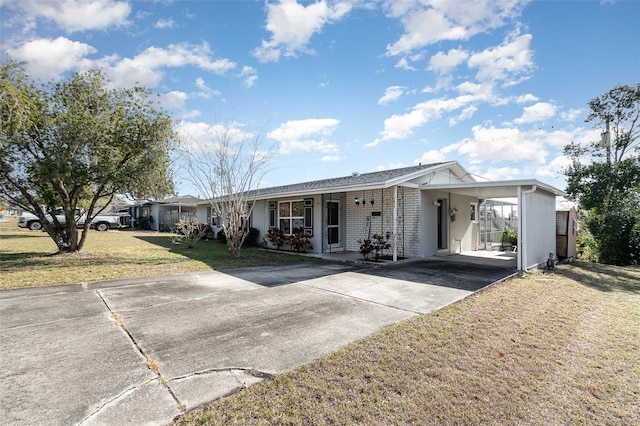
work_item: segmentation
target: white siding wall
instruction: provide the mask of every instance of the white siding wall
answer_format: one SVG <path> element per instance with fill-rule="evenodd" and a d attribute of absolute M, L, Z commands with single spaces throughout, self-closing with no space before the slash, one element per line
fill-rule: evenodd
<path fill-rule="evenodd" d="M 477 203 L 477 199 L 460 195 L 452 194 L 449 203 L 449 208 L 458 210 L 455 216 L 455 221 L 451 221 L 451 216 L 447 215 L 450 222 L 450 240 L 449 245 L 451 253 L 458 253 L 461 251 L 470 251 L 477 250 L 478 241 L 477 236 L 479 228 L 478 223 L 472 223 L 470 219 L 470 203 Z"/>
<path fill-rule="evenodd" d="M 269 229 L 269 202 L 273 202 L 290 201 L 300 201 L 309 198 L 313 198 L 313 235 L 310 240 L 313 248 L 307 252 L 320 253 L 322 250 L 322 195 L 316 195 L 313 196 L 281 198 L 255 201 L 252 226 L 260 231 L 259 241 L 262 242 L 264 237 Z M 278 227 L 278 218 L 276 215 L 276 227 Z"/>
<path fill-rule="evenodd" d="M 439 199 L 445 200 L 447 211 L 445 217 L 447 229 L 447 252 L 452 253 L 477 250 L 478 246 L 478 236 L 479 226 L 478 222 L 472 222 L 470 216 L 470 205 L 478 202 L 477 198 L 459 195 L 443 191 L 422 191 L 422 226 L 424 230 L 421 245 L 421 256 L 433 256 L 438 254 L 438 243 L 437 214 L 438 208 L 432 204 Z M 457 209 L 455 221 L 451 221 L 450 209 Z M 476 210 L 476 220 L 478 213 Z"/>
<path fill-rule="evenodd" d="M 151 229 L 157 231 L 159 230 L 160 214 L 160 205 L 156 203 L 155 203 L 151 206 L 150 213 L 150 214 L 153 219 L 153 223 L 150 224 Z"/>
<path fill-rule="evenodd" d="M 555 195 L 539 190 L 523 196 L 525 205 L 524 220 L 523 224 L 526 228 L 524 236 L 519 235 L 519 238 L 525 237 L 522 242 L 527 247 L 524 248 L 525 262 L 525 269 L 546 261 L 550 252 L 555 253 Z"/>

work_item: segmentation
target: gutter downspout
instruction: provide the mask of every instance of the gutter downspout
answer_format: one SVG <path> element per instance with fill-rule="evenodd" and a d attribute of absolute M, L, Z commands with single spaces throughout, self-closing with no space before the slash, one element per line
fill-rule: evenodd
<path fill-rule="evenodd" d="M 393 217 L 393 237 L 394 235 L 393 242 L 393 262 L 397 262 L 397 250 L 398 246 L 397 241 L 398 236 L 397 232 L 398 224 L 398 188 L 397 184 L 394 188 L 394 194 Z"/>
<path fill-rule="evenodd" d="M 518 245 L 520 245 L 517 250 L 521 253 L 519 269 L 524 271 L 528 268 L 526 255 L 527 253 L 527 239 L 526 212 L 526 198 L 525 196 L 536 191 L 538 186 L 534 184 L 531 189 L 523 192 L 522 193 L 520 185 L 518 189 L 520 193 L 522 209 L 520 216 L 519 225 L 520 230 L 522 233 L 518 239 Z"/>

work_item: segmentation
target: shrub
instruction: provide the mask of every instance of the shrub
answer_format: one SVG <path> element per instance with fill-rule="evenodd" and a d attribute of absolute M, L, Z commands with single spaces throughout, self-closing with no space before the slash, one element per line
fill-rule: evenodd
<path fill-rule="evenodd" d="M 385 250 L 389 249 L 391 245 L 388 241 L 390 235 L 389 231 L 383 236 L 377 233 L 373 235 L 372 239 L 366 239 L 358 240 L 358 243 L 360 243 L 360 247 L 359 251 L 363 256 L 365 260 L 368 260 L 371 253 L 374 253 L 374 260 L 377 261 L 383 256 Z"/>
<path fill-rule="evenodd" d="M 372 241 L 371 239 L 362 239 L 357 241 L 359 244 L 360 242 L 359 253 L 363 255 L 364 260 L 368 260 L 370 254 L 373 250 L 373 246 Z"/>
<path fill-rule="evenodd" d="M 620 265 L 629 265 L 637 262 L 640 255 L 640 248 L 638 242 L 638 218 L 634 215 L 627 212 L 605 212 L 605 213 L 589 217 L 587 221 L 588 228 L 597 244 L 598 261 L 605 264 Z"/>
<path fill-rule="evenodd" d="M 153 217 L 151 216 L 142 216 L 137 218 L 134 222 L 134 226 L 136 229 L 145 230 L 150 230 L 153 223 Z"/>
<path fill-rule="evenodd" d="M 285 238 L 289 245 L 289 249 L 292 251 L 299 252 L 306 251 L 306 249 L 313 249 L 310 239 L 311 236 L 309 232 L 305 231 L 305 232 L 300 231 L 296 233 L 288 236 Z"/>
<path fill-rule="evenodd" d="M 260 233 L 258 229 L 254 228 L 249 228 L 248 234 L 244 241 L 243 246 L 249 246 L 256 247 L 258 246 L 259 236 Z M 225 244 L 227 243 L 227 239 L 223 228 L 217 233 L 216 238 L 220 243 Z"/>
<path fill-rule="evenodd" d="M 576 236 L 577 256 L 576 254 L 577 259 L 589 262 L 597 262 L 597 243 L 590 235 L 586 234 L 582 234 Z"/>
<path fill-rule="evenodd" d="M 512 245 L 517 245 L 517 230 L 508 227 L 504 230 L 503 235 L 503 243 L 508 243 Z"/>
<path fill-rule="evenodd" d="M 196 243 L 203 238 L 206 233 L 209 226 L 205 224 L 201 224 L 197 221 L 186 221 L 180 220 L 176 225 L 177 240 L 181 242 L 184 241 L 189 249 L 195 248 Z"/>
<path fill-rule="evenodd" d="M 255 247 L 259 245 L 259 241 L 260 231 L 256 228 L 250 227 L 249 230 L 247 237 L 246 237 L 244 245 L 247 246 Z"/>
<path fill-rule="evenodd" d="M 274 246 L 278 251 L 284 244 L 285 240 L 285 236 L 283 231 L 277 228 L 273 227 L 268 230 L 268 231 L 264 238 L 266 243 L 267 242 Z"/>

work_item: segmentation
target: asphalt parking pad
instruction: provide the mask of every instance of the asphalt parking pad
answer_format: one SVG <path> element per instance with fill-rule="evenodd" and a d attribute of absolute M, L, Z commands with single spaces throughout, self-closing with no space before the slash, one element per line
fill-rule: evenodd
<path fill-rule="evenodd" d="M 412 316 L 412 313 L 378 305 L 297 284 L 287 286 L 229 293 L 198 300 L 174 303 L 141 310 L 121 312 L 124 323 L 133 337 L 147 355 L 159 363 L 161 373 L 167 381 L 196 374 L 236 369 L 253 369 L 268 373 L 280 373 L 319 357 L 350 342 L 366 336 L 386 326 Z"/>
<path fill-rule="evenodd" d="M 410 282 L 429 284 L 443 287 L 454 288 L 469 291 L 476 291 L 492 283 L 502 279 L 516 272 L 516 268 L 509 266 L 499 266 L 446 259 L 431 258 L 431 259 L 411 261 L 358 270 L 362 273 Z"/>

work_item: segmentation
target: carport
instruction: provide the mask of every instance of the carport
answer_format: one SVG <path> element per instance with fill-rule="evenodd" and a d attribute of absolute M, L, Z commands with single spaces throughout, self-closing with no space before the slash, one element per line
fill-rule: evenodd
<path fill-rule="evenodd" d="M 469 250 L 478 250 L 477 232 L 477 219 L 473 217 L 473 208 L 483 201 L 490 199 L 514 199 L 517 205 L 517 229 L 518 237 L 516 249 L 517 270 L 525 270 L 545 262 L 551 252 L 555 253 L 555 223 L 556 197 L 564 195 L 562 191 L 536 180 L 515 180 L 511 181 L 499 181 L 441 184 L 429 184 L 423 186 L 423 205 L 432 205 L 449 213 L 451 219 L 447 221 L 449 241 L 460 242 L 460 248 L 465 243 Z M 437 228 L 428 224 L 437 220 L 433 211 L 426 209 L 425 226 L 427 233 L 424 241 L 438 241 Z M 456 212 L 466 209 L 467 202 L 471 207 L 471 219 L 454 225 Z M 445 248 L 449 253 L 453 252 L 451 242 Z M 428 246 L 424 252 L 430 252 Z M 441 247 L 436 247 L 440 253 Z M 449 204 L 441 206 L 445 202 Z"/>

